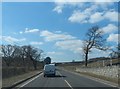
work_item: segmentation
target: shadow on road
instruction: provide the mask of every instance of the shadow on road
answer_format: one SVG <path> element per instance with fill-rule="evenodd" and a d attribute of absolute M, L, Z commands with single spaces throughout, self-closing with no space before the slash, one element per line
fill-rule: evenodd
<path fill-rule="evenodd" d="M 62 75 L 63 76 L 59 75 L 51 76 L 53 75 L 49 76 L 46 77 L 50 78 L 53 77 L 51 78 L 56 78 L 67 77 Z"/>

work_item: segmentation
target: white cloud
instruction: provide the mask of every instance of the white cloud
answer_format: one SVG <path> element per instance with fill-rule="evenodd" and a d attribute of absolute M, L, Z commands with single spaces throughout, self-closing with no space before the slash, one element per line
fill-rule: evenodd
<path fill-rule="evenodd" d="M 99 7 L 95 4 L 91 3 L 91 5 L 90 6 L 85 8 L 83 12 L 87 15 L 91 15 L 92 13 L 96 12 L 96 11 Z"/>
<path fill-rule="evenodd" d="M 25 28 L 25 31 L 20 31 L 19 34 L 28 33 L 33 33 L 40 32 L 40 30 L 38 29 L 33 29 Z"/>
<path fill-rule="evenodd" d="M 21 31 L 18 33 L 23 34 L 23 32 Z"/>
<path fill-rule="evenodd" d="M 104 10 L 108 10 L 108 6 L 111 6 L 115 4 L 112 2 L 94 2 L 94 4 L 95 4 L 100 7 L 100 8 Z"/>
<path fill-rule="evenodd" d="M 91 23 L 95 23 L 100 21 L 104 19 L 103 17 L 103 13 L 99 12 L 97 12 L 93 14 L 90 16 L 89 22 Z"/>
<path fill-rule="evenodd" d="M 60 52 L 57 52 L 53 51 L 51 52 L 47 52 L 47 55 L 62 55 L 64 53 Z"/>
<path fill-rule="evenodd" d="M 44 43 L 42 42 L 30 42 L 30 44 L 35 45 L 42 45 Z"/>
<path fill-rule="evenodd" d="M 87 21 L 88 15 L 86 13 L 78 11 L 74 11 L 72 15 L 68 18 L 69 21 L 79 23 L 87 23 Z"/>
<path fill-rule="evenodd" d="M 118 34 L 110 34 L 108 38 L 107 39 L 108 42 L 114 42 L 118 43 Z"/>
<path fill-rule="evenodd" d="M 39 32 L 39 29 L 30 29 L 26 28 L 24 33 L 30 33 Z"/>
<path fill-rule="evenodd" d="M 106 12 L 104 16 L 105 18 L 111 21 L 118 21 L 118 12 L 114 10 L 110 10 Z"/>
<path fill-rule="evenodd" d="M 61 5 L 56 6 L 53 10 L 54 11 L 56 11 L 58 13 L 62 13 L 63 6 Z"/>
<path fill-rule="evenodd" d="M 85 6 L 86 6 L 86 4 L 85 2 L 82 8 L 81 6 L 78 11 L 78 9 L 73 11 L 72 15 L 68 18 L 69 21 L 75 23 L 94 23 L 99 22 L 103 20 L 108 20 L 112 22 L 117 22 L 118 20 L 118 12 L 114 10 L 116 9 L 109 9 L 111 10 L 108 9 L 110 5 L 111 6 L 115 5 L 111 2 L 107 3 L 106 1 L 106 3 L 100 2 L 95 2 L 93 3 L 89 3 L 89 6 L 87 7 L 84 7 Z M 101 12 L 100 10 L 101 8 Z"/>
<path fill-rule="evenodd" d="M 59 34 L 50 32 L 50 31 L 45 30 L 40 32 L 40 36 L 43 36 L 45 39 L 45 41 L 54 41 L 63 40 L 74 39 L 76 38 L 68 34 L 61 34 L 63 33 Z"/>
<path fill-rule="evenodd" d="M 62 33 L 62 31 L 55 31 L 55 33 Z"/>
<path fill-rule="evenodd" d="M 82 49 L 82 41 L 77 39 L 77 38 L 71 35 L 67 34 L 65 34 L 61 33 L 61 30 L 60 33 L 52 33 L 52 32 L 45 30 L 46 31 L 42 31 L 40 34 L 41 37 L 42 35 L 45 39 L 45 41 L 56 41 L 55 46 L 60 48 L 61 49 L 65 49 L 71 51 L 73 51 L 75 53 L 80 53 Z M 52 54 L 56 53 L 54 52 L 50 53 Z"/>
<path fill-rule="evenodd" d="M 105 34 L 108 33 L 112 33 L 117 31 L 118 29 L 118 27 L 113 24 L 109 24 L 101 29 Z"/>
<path fill-rule="evenodd" d="M 99 22 L 103 20 L 108 20 L 112 22 L 117 22 L 118 20 L 118 12 L 114 10 L 104 11 L 106 12 L 102 11 L 104 12 L 95 12 L 96 9 L 94 9 L 91 7 L 92 8 L 88 8 L 83 11 L 78 11 L 78 10 L 73 12 L 73 14 L 67 19 L 71 22 L 76 23 L 94 23 Z"/>
<path fill-rule="evenodd" d="M 107 1 L 101 0 L 55 0 L 55 2 L 118 2 L 120 0 L 105 0 Z"/>
<path fill-rule="evenodd" d="M 53 10 L 54 12 L 55 10 L 58 14 L 63 12 L 63 10 L 65 7 L 74 6 L 80 7 L 84 4 L 76 1 L 78 0 L 73 0 L 75 1 L 71 0 L 58 0 L 56 1 L 55 2 L 56 6 L 55 7 Z"/>
<path fill-rule="evenodd" d="M 63 9 L 67 7 L 71 8 L 71 6 L 74 7 L 80 8 L 80 9 L 84 8 L 85 10 L 86 6 L 86 4 L 85 6 L 86 2 L 88 2 L 90 2 L 88 3 L 94 6 L 95 4 L 95 6 L 105 10 L 107 10 L 107 7 L 114 4 L 112 3 L 119 0 L 105 0 L 107 1 L 101 0 L 55 0 L 55 5 L 56 3 L 55 9 L 54 7 L 53 11 L 56 11 L 58 14 L 63 12 Z M 90 6 L 89 8 L 91 8 Z M 95 7 L 94 8 L 95 10 Z"/>
<path fill-rule="evenodd" d="M 20 39 L 14 38 L 10 36 L 2 36 L 2 40 L 10 43 L 18 42 L 22 42 L 27 40 L 24 38 Z"/>
<path fill-rule="evenodd" d="M 101 0 L 100 1 L 96 0 L 90 0 L 93 2 L 91 2 L 88 0 L 57 0 L 56 2 L 55 0 L 56 7 L 52 10 L 55 11 L 58 13 L 62 13 L 64 8 L 71 8 L 71 6 L 73 7 L 77 7 L 77 9 L 73 11 L 72 15 L 68 18 L 69 21 L 75 23 L 94 23 L 99 22 L 103 20 L 107 20 L 115 22 L 118 21 L 118 12 L 113 9 L 111 10 L 109 10 L 109 7 L 114 5 L 113 1 L 114 2 L 118 0 L 106 0 L 104 3 L 104 0 L 103 1 Z M 84 2 L 90 2 L 89 5 Z M 101 11 L 97 11 L 99 10 L 101 9 Z M 81 10 L 83 11 L 80 11 Z"/>
<path fill-rule="evenodd" d="M 73 13 L 68 19 L 70 22 L 83 23 L 88 23 L 88 22 L 92 23 L 98 21 L 96 20 L 100 20 L 99 16 L 100 18 L 102 14 L 103 13 L 96 12 L 98 13 L 95 13 L 98 8 L 98 6 L 94 4 L 90 5 L 92 6 L 85 8 L 83 11 L 77 10 L 78 11 L 74 10 Z"/>
<path fill-rule="evenodd" d="M 82 45 L 83 45 L 81 40 L 66 40 L 64 41 L 60 41 L 56 42 L 55 46 L 56 44 L 56 46 L 61 48 L 64 49 L 72 51 L 75 53 L 80 53 L 82 49 Z"/>
<path fill-rule="evenodd" d="M 92 52 L 90 53 L 89 54 L 89 58 L 102 57 L 108 57 L 111 51 L 110 50 L 104 51 L 98 49 L 92 48 Z"/>

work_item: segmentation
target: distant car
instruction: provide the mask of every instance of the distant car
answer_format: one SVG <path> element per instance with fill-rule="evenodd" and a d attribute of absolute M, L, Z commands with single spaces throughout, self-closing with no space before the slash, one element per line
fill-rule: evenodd
<path fill-rule="evenodd" d="M 46 64 L 44 67 L 44 77 L 47 76 L 51 75 L 54 76 L 55 76 L 56 72 L 56 69 L 54 64 Z"/>

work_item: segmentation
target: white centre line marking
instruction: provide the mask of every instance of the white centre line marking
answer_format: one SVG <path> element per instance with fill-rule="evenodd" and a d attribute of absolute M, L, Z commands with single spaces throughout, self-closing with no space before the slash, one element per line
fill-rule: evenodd
<path fill-rule="evenodd" d="M 71 89 L 74 89 L 72 87 L 67 80 L 64 80 Z"/>
<path fill-rule="evenodd" d="M 19 87 L 23 87 L 34 80 L 42 75 L 44 73 L 42 73 L 37 76 L 28 81 Z"/>
<path fill-rule="evenodd" d="M 73 89 L 73 88 L 67 80 L 64 80 L 71 89 Z M 60 72 L 57 72 L 60 74 L 61 77 L 62 75 Z M 62 77 L 62 78 L 63 78 L 64 77 Z"/>
<path fill-rule="evenodd" d="M 58 71 L 59 75 L 63 78 L 61 73 Z"/>

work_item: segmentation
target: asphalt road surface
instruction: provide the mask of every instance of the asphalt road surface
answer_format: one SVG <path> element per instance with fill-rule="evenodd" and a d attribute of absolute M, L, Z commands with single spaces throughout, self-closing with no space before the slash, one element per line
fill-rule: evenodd
<path fill-rule="evenodd" d="M 27 89 L 27 87 L 35 89 L 34 88 L 36 87 L 40 89 L 45 88 L 52 87 L 50 88 L 55 87 L 59 87 L 63 88 L 61 87 L 72 89 L 79 89 L 81 87 L 92 87 L 92 89 L 93 89 L 94 86 L 95 88 L 96 89 L 109 89 L 106 87 L 114 87 L 108 84 L 102 83 L 98 81 L 93 81 L 95 80 L 82 76 L 81 76 L 77 74 L 72 73 L 64 70 L 58 69 L 57 68 L 56 75 L 57 76 L 45 77 L 43 75 L 43 73 L 42 73 L 39 75 L 31 79 L 30 80 L 23 83 L 19 85 L 20 89 L 24 88 L 23 89 L 26 87 Z M 113 88 L 108 88 L 111 89 L 115 89 Z"/>

